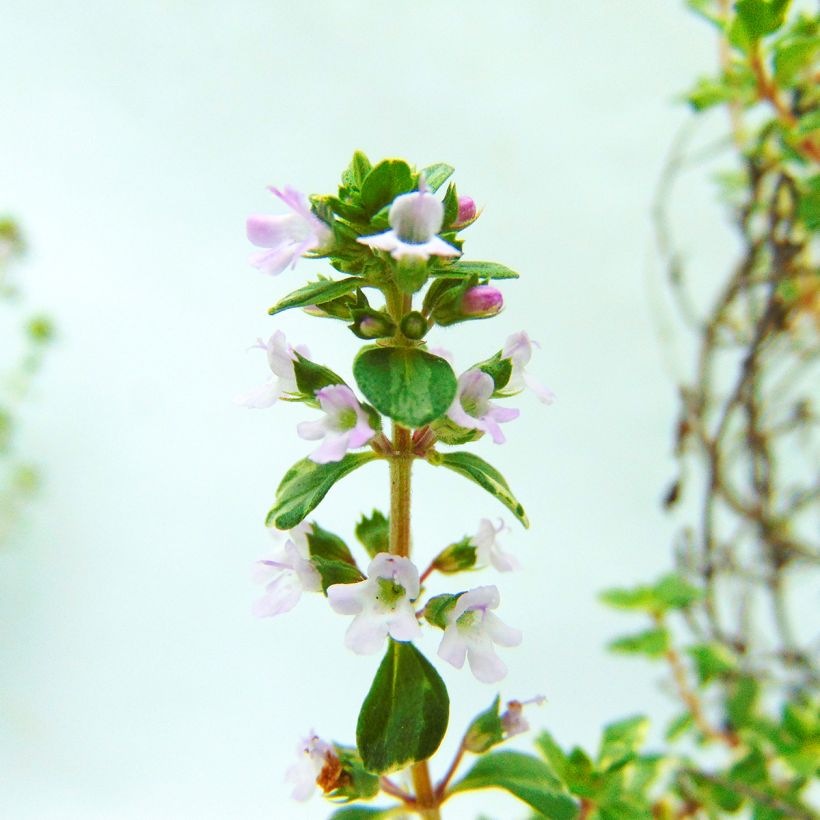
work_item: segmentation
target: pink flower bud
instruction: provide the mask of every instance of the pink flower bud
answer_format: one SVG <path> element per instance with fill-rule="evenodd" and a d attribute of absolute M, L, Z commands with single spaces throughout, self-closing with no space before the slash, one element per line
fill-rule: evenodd
<path fill-rule="evenodd" d="M 503 305 L 503 298 L 500 290 L 488 285 L 479 285 L 468 289 L 462 298 L 461 307 L 462 312 L 465 316 L 476 317 L 489 317 L 499 313 Z"/>
<path fill-rule="evenodd" d="M 476 218 L 477 210 L 474 200 L 468 196 L 458 196 L 458 212 L 454 227 L 462 226 L 471 222 Z"/>

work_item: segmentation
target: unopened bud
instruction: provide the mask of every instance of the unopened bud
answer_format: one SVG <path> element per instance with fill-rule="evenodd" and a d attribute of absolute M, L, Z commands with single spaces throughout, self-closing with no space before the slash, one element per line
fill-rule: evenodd
<path fill-rule="evenodd" d="M 427 319 L 418 311 L 413 311 L 404 316 L 401 322 L 401 331 L 408 339 L 418 340 L 423 338 L 428 329 Z"/>
<path fill-rule="evenodd" d="M 477 285 L 467 290 L 464 294 L 461 301 L 461 310 L 465 316 L 479 318 L 491 317 L 499 313 L 503 305 L 503 296 L 499 290 L 489 285 Z"/>
<path fill-rule="evenodd" d="M 391 336 L 395 333 L 396 325 L 388 315 L 382 312 L 373 310 L 352 310 L 353 323 L 348 326 L 353 333 L 360 338 L 368 340 Z"/>
<path fill-rule="evenodd" d="M 458 211 L 456 220 L 453 226 L 455 228 L 463 227 L 472 222 L 476 219 L 477 211 L 476 205 L 473 199 L 468 196 L 458 196 Z"/>

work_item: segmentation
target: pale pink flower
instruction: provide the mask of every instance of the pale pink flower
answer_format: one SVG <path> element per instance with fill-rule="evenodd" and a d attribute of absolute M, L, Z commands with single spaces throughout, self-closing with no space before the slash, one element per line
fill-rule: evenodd
<path fill-rule="evenodd" d="M 260 338 L 253 347 L 266 351 L 268 364 L 273 377 L 260 386 L 235 398 L 237 404 L 253 409 L 263 409 L 271 406 L 285 394 L 298 392 L 294 368 L 297 353 L 307 358 L 310 354 L 306 346 L 293 347 L 287 344 L 285 334 L 281 331 L 276 331 L 266 343 Z"/>
<path fill-rule="evenodd" d="M 297 762 L 290 766 L 286 773 L 286 780 L 294 785 L 291 794 L 292 799 L 302 802 L 308 800 L 314 792 L 317 785 L 316 781 L 327 763 L 335 761 L 336 753 L 332 746 L 312 733 L 301 741 L 296 748 L 298 758 Z"/>
<path fill-rule="evenodd" d="M 526 367 L 532 356 L 532 346 L 540 347 L 537 342 L 532 341 L 524 330 L 508 337 L 502 350 L 502 358 L 509 358 L 512 363 L 512 373 L 509 381 L 499 393 L 501 395 L 514 395 L 528 388 L 532 391 L 543 404 L 551 404 L 555 399 L 555 394 L 527 372 Z"/>
<path fill-rule="evenodd" d="M 475 677 L 484 683 L 494 683 L 502 679 L 507 673 L 506 666 L 495 653 L 494 644 L 509 647 L 520 645 L 522 638 L 522 632 L 505 624 L 489 610 L 496 609 L 500 601 L 498 589 L 494 586 L 483 586 L 464 593 L 458 599 L 453 607 L 446 615 L 447 623 L 438 651 L 440 657 L 458 669 L 462 668 L 466 658 Z"/>
<path fill-rule="evenodd" d="M 345 385 L 331 385 L 321 389 L 315 393 L 321 408 L 325 413 L 325 417 L 317 421 L 300 423 L 297 427 L 298 434 L 302 439 L 311 440 L 325 439 L 322 445 L 308 457 L 313 461 L 322 464 L 341 460 L 347 451 L 364 445 L 377 433 L 372 427 L 367 413 L 356 398 L 352 390 Z"/>
<path fill-rule="evenodd" d="M 516 557 L 508 553 L 504 552 L 497 540 L 498 534 L 509 529 L 500 518 L 497 528 L 489 519 L 483 518 L 480 522 L 477 534 L 471 538 L 471 543 L 477 548 L 476 557 L 476 563 L 482 565 L 492 564 L 498 571 L 505 572 L 520 569 L 520 565 Z"/>
<path fill-rule="evenodd" d="M 310 560 L 306 536 L 303 541 L 288 539 L 282 547 L 277 548 L 271 558 L 257 561 L 254 566 L 253 577 L 256 583 L 266 583 L 265 594 L 253 604 L 252 613 L 258 617 L 272 617 L 290 611 L 298 602 L 303 592 L 320 592 L 322 588 L 320 575 Z"/>
<path fill-rule="evenodd" d="M 381 649 L 388 635 L 398 641 L 412 641 L 417 639 L 421 632 L 417 619 L 413 602 L 418 598 L 420 587 L 418 570 L 409 559 L 385 553 L 379 553 L 373 558 L 368 569 L 366 580 L 351 584 L 334 584 L 327 588 L 327 597 L 332 608 L 338 613 L 355 616 L 346 634 L 345 645 L 358 654 L 373 654 Z"/>
<path fill-rule="evenodd" d="M 371 236 L 359 237 L 357 241 L 374 249 L 389 252 L 394 259 L 411 258 L 426 260 L 431 256 L 448 257 L 460 256 L 460 251 L 437 236 L 442 226 L 444 213 L 442 203 L 425 189 L 398 196 L 392 203 L 388 216 L 391 229 L 385 232 Z"/>
<path fill-rule="evenodd" d="M 496 444 L 504 443 L 505 437 L 498 424 L 508 422 L 519 417 L 520 411 L 513 408 L 504 408 L 489 402 L 495 388 L 492 377 L 477 368 L 466 372 L 459 377 L 456 395 L 446 415 L 459 426 L 470 429 L 477 429 L 489 433 Z"/>
<path fill-rule="evenodd" d="M 247 236 L 253 244 L 270 250 L 252 255 L 251 264 L 266 273 L 277 276 L 289 266 L 294 267 L 299 258 L 311 252 L 319 251 L 331 241 L 332 230 L 312 212 L 308 198 L 302 193 L 286 185 L 284 192 L 272 187 L 268 189 L 290 208 L 292 212 L 281 215 L 253 215 L 247 219 Z"/>

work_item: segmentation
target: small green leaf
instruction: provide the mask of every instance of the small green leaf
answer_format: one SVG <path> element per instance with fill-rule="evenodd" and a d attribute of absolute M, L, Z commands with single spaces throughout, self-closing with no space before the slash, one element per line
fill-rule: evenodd
<path fill-rule="evenodd" d="M 432 192 L 436 192 L 449 178 L 454 173 L 455 169 L 451 166 L 445 163 L 435 163 L 422 169 L 426 184 Z"/>
<path fill-rule="evenodd" d="M 399 770 L 415 762 L 429 758 L 437 750 L 446 731 L 449 715 L 449 700 L 445 684 L 434 668 L 413 644 L 397 642 L 390 639 L 388 648 L 360 711 L 357 726 L 357 745 L 364 764 L 369 771 L 381 774 Z"/>
<path fill-rule="evenodd" d="M 310 529 L 306 534 L 310 556 L 342 561 L 355 566 L 356 562 L 344 540 L 337 535 L 324 529 L 314 521 L 310 525 Z"/>
<path fill-rule="evenodd" d="M 459 260 L 433 272 L 433 276 L 437 278 L 449 278 L 466 279 L 474 276 L 480 279 L 512 279 L 519 278 L 519 274 L 498 263 L 482 261 L 469 261 Z"/>
<path fill-rule="evenodd" d="M 449 227 L 456 221 L 459 209 L 457 189 L 455 184 L 451 182 L 448 186 L 447 190 L 443 199 L 443 207 L 444 211 L 443 220 L 443 228 Z"/>
<path fill-rule="evenodd" d="M 358 806 L 352 806 L 339 809 L 332 814 L 329 820 L 379 820 L 390 817 L 393 813 L 393 809 L 387 808 L 377 808 Z"/>
<path fill-rule="evenodd" d="M 475 754 L 484 754 L 490 749 L 504 740 L 504 728 L 500 713 L 500 697 L 497 695 L 490 707 L 475 717 L 469 726 L 465 734 L 463 743 L 466 750 Z"/>
<path fill-rule="evenodd" d="M 375 166 L 365 178 L 361 187 L 361 197 L 362 203 L 368 216 L 372 216 L 395 199 L 399 195 L 410 192 L 413 188 L 413 176 L 409 166 L 403 160 L 395 159 L 386 159 Z"/>
<path fill-rule="evenodd" d="M 308 399 L 313 400 L 316 392 L 324 387 L 332 385 L 345 385 L 344 380 L 333 371 L 306 358 L 295 351 L 294 373 L 298 388 L 301 394 Z"/>
<path fill-rule="evenodd" d="M 430 426 L 437 439 L 446 444 L 451 445 L 462 445 L 479 439 L 485 435 L 483 431 L 473 428 L 464 428 L 454 422 L 447 416 L 443 417 L 432 422 Z"/>
<path fill-rule="evenodd" d="M 444 359 L 417 348 L 372 347 L 361 351 L 354 362 L 353 372 L 360 389 L 379 412 L 410 428 L 420 427 L 443 415 L 449 408 L 455 395 L 457 386 L 456 378 L 450 365 Z"/>
<path fill-rule="evenodd" d="M 312 556 L 311 563 L 319 573 L 321 579 L 322 591 L 326 594 L 329 587 L 335 584 L 347 584 L 358 583 L 366 578 L 356 566 L 344 561 Z"/>
<path fill-rule="evenodd" d="M 790 0 L 738 0 L 734 6 L 739 20 L 743 26 L 750 41 L 755 41 L 778 30 L 783 24 Z"/>
<path fill-rule="evenodd" d="M 694 727 L 694 720 L 689 712 L 685 712 L 670 722 L 666 729 L 665 735 L 665 739 L 670 742 L 674 741 L 688 732 Z"/>
<path fill-rule="evenodd" d="M 464 538 L 445 547 L 433 560 L 432 565 L 439 572 L 446 574 L 452 574 L 471 569 L 475 566 L 477 558 L 477 547 L 473 544 L 471 536 L 465 536 Z"/>
<path fill-rule="evenodd" d="M 343 176 L 343 181 L 345 185 L 356 190 L 360 190 L 365 179 L 370 172 L 372 168 L 370 161 L 364 153 L 357 150 L 354 154 L 349 166 Z"/>
<path fill-rule="evenodd" d="M 699 681 L 703 685 L 716 678 L 722 677 L 735 671 L 737 667 L 736 659 L 727 648 L 717 643 L 704 643 L 687 648 L 687 652 L 694 661 Z"/>
<path fill-rule="evenodd" d="M 726 702 L 726 713 L 729 721 L 733 727 L 740 728 L 756 722 L 757 710 L 760 694 L 760 683 L 753 677 L 745 675 L 732 680 L 727 681 L 728 695 Z"/>
<path fill-rule="evenodd" d="M 370 517 L 363 515 L 361 520 L 356 524 L 355 535 L 365 548 L 371 557 L 381 552 L 388 552 L 390 531 L 388 518 L 379 511 L 375 509 Z"/>
<path fill-rule="evenodd" d="M 455 594 L 443 593 L 429 599 L 424 609 L 423 616 L 432 625 L 444 630 L 448 626 L 447 616 L 448 612 L 454 607 L 458 599 L 462 593 Z"/>
<path fill-rule="evenodd" d="M 670 639 L 668 631 L 662 628 L 654 628 L 634 635 L 616 639 L 609 644 L 609 649 L 614 652 L 628 654 L 642 654 L 652 658 L 662 657 L 669 647 Z"/>
<path fill-rule="evenodd" d="M 813 232 L 820 230 L 820 173 L 809 178 L 801 189 L 798 210 L 799 217 L 804 223 L 809 231 Z"/>
<path fill-rule="evenodd" d="M 269 315 L 275 315 L 286 310 L 322 304 L 343 296 L 362 286 L 362 280 L 356 277 L 351 277 L 336 281 L 327 279 L 310 283 L 289 294 L 268 310 Z"/>
<path fill-rule="evenodd" d="M 618 609 L 643 611 L 652 614 L 661 613 L 669 610 L 684 609 L 702 598 L 702 592 L 687 582 L 677 574 L 671 573 L 664 576 L 655 584 L 638 586 L 630 589 L 609 589 L 599 595 L 603 603 Z"/>
<path fill-rule="evenodd" d="M 533 808 L 552 820 L 573 820 L 579 814 L 575 800 L 562 792 L 561 785 L 544 762 L 535 757 L 518 752 L 505 751 L 490 753 L 479 759 L 466 776 L 452 786 L 449 793 L 456 793 L 488 788 L 498 788 L 507 791 Z"/>
<path fill-rule="evenodd" d="M 536 740 L 536 745 L 543 756 L 551 768 L 554 774 L 562 783 L 566 783 L 566 778 L 568 773 L 569 763 L 567 755 L 549 732 L 543 731 Z"/>
<path fill-rule="evenodd" d="M 636 716 L 608 724 L 605 728 L 598 757 L 598 767 L 604 770 L 636 755 L 644 741 L 649 727 L 649 722 L 647 718 L 642 716 Z"/>
<path fill-rule="evenodd" d="M 667 609 L 683 609 L 702 599 L 702 591 L 688 583 L 681 576 L 671 573 L 662 577 L 654 586 L 653 592 L 658 601 Z"/>
<path fill-rule="evenodd" d="M 467 452 L 460 451 L 451 453 L 440 454 L 440 465 L 462 475 L 476 483 L 494 496 L 512 512 L 524 527 L 529 527 L 529 521 L 523 507 L 513 495 L 506 481 L 498 470 L 478 456 Z"/>
<path fill-rule="evenodd" d="M 291 529 L 301 522 L 321 501 L 335 483 L 354 470 L 378 457 L 374 452 L 346 454 L 340 461 L 323 464 L 318 464 L 306 458 L 298 462 L 286 473 L 277 489 L 276 502 L 268 514 L 265 525 L 284 530 Z"/>
<path fill-rule="evenodd" d="M 479 369 L 491 377 L 494 383 L 494 395 L 496 395 L 506 387 L 512 375 L 512 360 L 508 357 L 502 357 L 502 351 L 500 351 L 491 358 L 474 365 L 469 369 Z"/>

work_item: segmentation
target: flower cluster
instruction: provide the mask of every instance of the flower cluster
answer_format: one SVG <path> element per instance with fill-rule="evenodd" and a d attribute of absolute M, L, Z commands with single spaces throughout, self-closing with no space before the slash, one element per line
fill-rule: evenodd
<path fill-rule="evenodd" d="M 336 194 L 307 196 L 290 187 L 269 189 L 288 209 L 284 214 L 251 216 L 246 226 L 249 240 L 264 250 L 250 260 L 261 271 L 275 276 L 304 259 L 325 259 L 342 278 L 319 277 L 280 299 L 268 312 L 273 316 L 298 307 L 312 317 L 340 321 L 364 344 L 353 363 L 351 381 L 317 360 L 305 346 L 289 345 L 281 329 L 253 347 L 266 351 L 269 380 L 236 400 L 249 409 L 265 409 L 280 402 L 301 403 L 323 415 L 297 423 L 298 436 L 320 444 L 284 475 L 266 523 L 284 534 L 270 556 L 256 563 L 253 574 L 265 591 L 252 610 L 260 617 L 278 616 L 294 608 L 304 593 L 323 595 L 334 612 L 351 618 L 343 641 L 357 655 L 385 654 L 360 714 L 356 749 L 326 743 L 313 734 L 299 746 L 300 763 L 288 773 L 297 799 L 308 797 L 317 783 L 326 794 L 366 800 L 385 785 L 377 776 L 409 762 L 421 765 L 441 742 L 450 705 L 444 683 L 419 648 L 425 627 L 440 630 L 437 658 L 459 670 L 467 664 L 477 680 L 492 685 L 503 679 L 508 669 L 496 650 L 519 646 L 523 634 L 496 615 L 502 597 L 496 585 L 487 584 L 431 596 L 426 586 L 432 573 L 445 576 L 488 567 L 503 573 L 519 568 L 519 560 L 499 545 L 505 522 L 482 518 L 475 532 L 439 551 L 422 573 L 411 556 L 409 498 L 413 462 L 423 460 L 467 478 L 494 496 L 526 527 L 529 519 L 498 470 L 473 453 L 447 450 L 486 437 L 497 445 L 506 442 L 504 426 L 521 415 L 508 401 L 528 388 L 545 404 L 554 396 L 528 372 L 535 344 L 525 331 L 509 336 L 493 354 L 455 375 L 452 356 L 426 338 L 436 328 L 495 317 L 505 305 L 498 283 L 518 276 L 501 264 L 465 260 L 461 233 L 479 218 L 476 201 L 457 192 L 449 165 L 437 164 L 418 171 L 401 160 L 388 159 L 374 166 L 357 152 Z M 364 570 L 343 538 L 306 519 L 334 484 L 357 468 L 374 459 L 388 463 L 391 479 L 391 506 L 388 516 L 376 511 L 356 524 L 355 534 L 368 560 Z M 526 722 L 512 709 L 488 717 L 493 744 L 522 731 Z M 413 740 L 402 733 L 405 725 L 416 726 Z M 388 784 L 386 792 L 401 799 L 401 791 Z"/>

